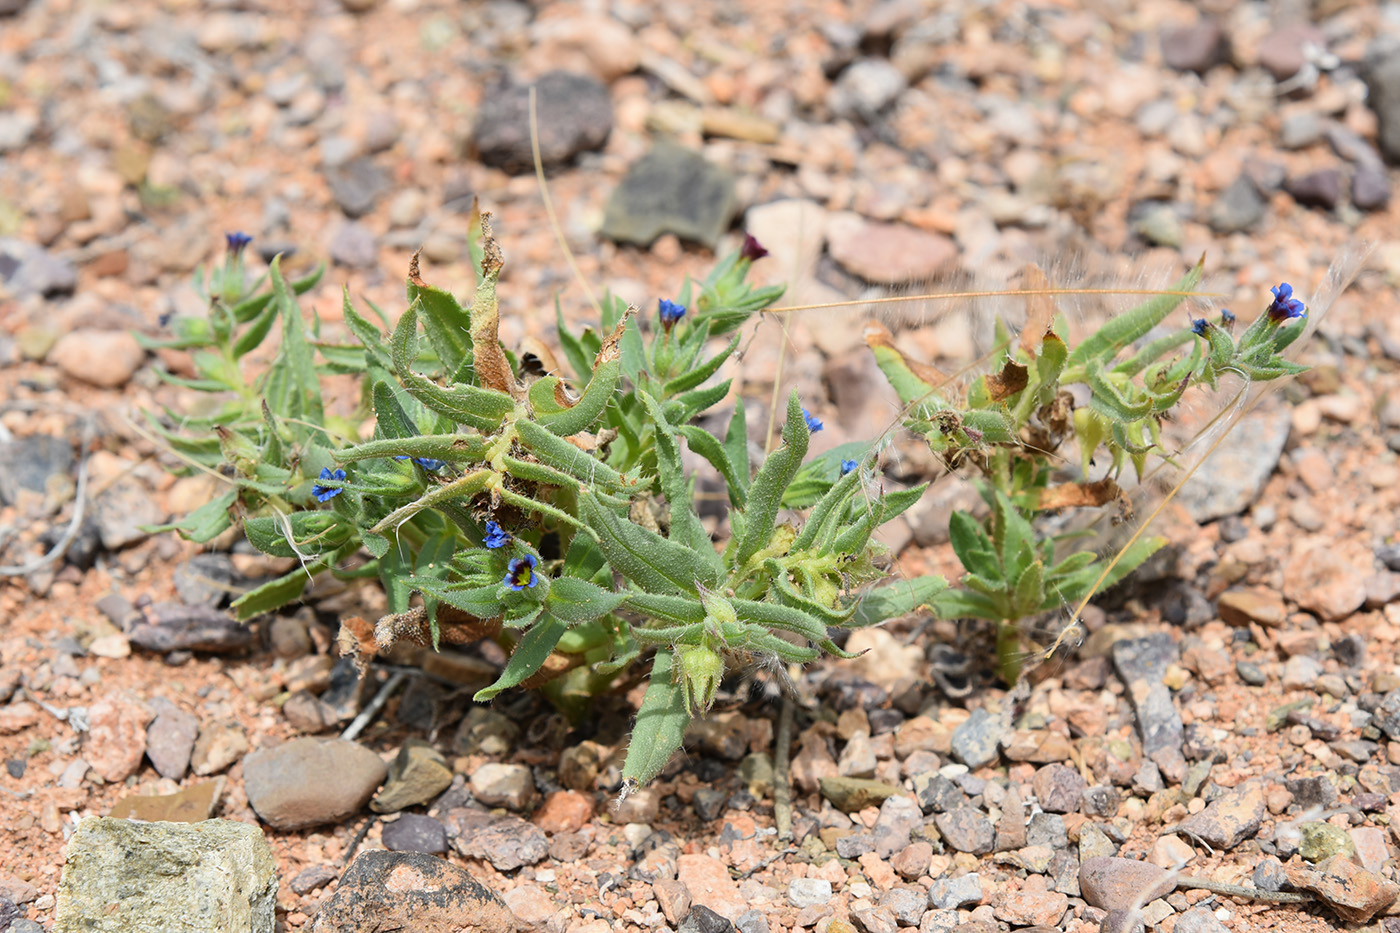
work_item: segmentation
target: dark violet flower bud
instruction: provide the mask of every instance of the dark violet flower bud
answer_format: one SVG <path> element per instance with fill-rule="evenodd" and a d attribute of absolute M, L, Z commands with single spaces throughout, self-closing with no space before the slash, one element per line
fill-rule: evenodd
<path fill-rule="evenodd" d="M 659 317 L 664 328 L 668 331 L 683 318 L 687 311 L 685 306 L 667 299 L 659 299 Z"/>
<path fill-rule="evenodd" d="M 840 475 L 845 476 L 858 468 L 859 464 L 856 460 L 843 459 L 840 464 Z"/>
<path fill-rule="evenodd" d="M 252 237 L 245 233 L 236 231 L 225 234 L 228 251 L 235 257 L 239 256 L 242 252 L 252 241 Z"/>
<path fill-rule="evenodd" d="M 811 433 L 815 433 L 821 431 L 824 427 L 823 422 L 808 412 L 804 407 L 802 411 L 806 425 Z"/>
<path fill-rule="evenodd" d="M 1293 297 L 1293 288 L 1287 283 L 1282 283 L 1270 289 L 1275 298 L 1265 311 L 1272 322 L 1280 324 L 1288 320 L 1300 318 L 1306 316 L 1306 309 L 1304 303 L 1299 299 Z"/>
<path fill-rule="evenodd" d="M 769 251 L 765 248 L 750 234 L 746 233 L 743 244 L 740 250 L 740 259 L 752 262 L 765 257 L 769 255 Z"/>
<path fill-rule="evenodd" d="M 511 535 L 503 530 L 495 521 L 486 521 L 486 533 L 483 539 L 484 546 L 489 549 L 496 549 L 507 545 L 511 540 Z"/>
<path fill-rule="evenodd" d="M 319 502 L 324 502 L 341 494 L 344 490 L 338 487 L 329 487 L 319 484 L 313 485 L 312 494 Z M 319 480 L 344 481 L 347 475 L 343 468 L 332 471 L 324 466 L 319 475 Z"/>
<path fill-rule="evenodd" d="M 1237 319 L 1235 314 L 1228 309 L 1222 309 L 1221 316 L 1222 326 L 1228 328 L 1233 327 Z"/>
<path fill-rule="evenodd" d="M 538 579 L 532 569 L 537 565 L 537 559 L 532 555 L 527 555 L 522 558 L 514 558 L 509 562 L 503 582 L 512 592 L 535 587 Z"/>
<path fill-rule="evenodd" d="M 1205 336 L 1209 323 L 1205 318 L 1194 319 L 1191 324 L 1191 331 L 1198 336 Z"/>

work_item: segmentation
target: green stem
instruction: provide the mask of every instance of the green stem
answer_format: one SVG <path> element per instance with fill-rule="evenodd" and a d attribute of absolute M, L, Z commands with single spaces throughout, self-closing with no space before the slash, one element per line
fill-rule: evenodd
<path fill-rule="evenodd" d="M 997 623 L 996 649 L 998 672 L 1005 683 L 1010 686 L 1015 685 L 1019 680 L 1022 671 L 1021 644 L 1019 628 L 1012 622 L 1002 621 Z"/>

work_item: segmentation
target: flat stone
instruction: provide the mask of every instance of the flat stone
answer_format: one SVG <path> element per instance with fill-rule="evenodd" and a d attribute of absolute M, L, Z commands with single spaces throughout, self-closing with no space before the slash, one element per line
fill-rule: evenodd
<path fill-rule="evenodd" d="M 1032 781 L 1032 785 L 1041 807 L 1049 813 L 1069 813 L 1078 811 L 1087 783 L 1077 770 L 1060 764 L 1048 764 L 1037 771 Z"/>
<path fill-rule="evenodd" d="M 14 238 L 0 237 L 0 279 L 9 293 L 17 297 L 32 295 L 47 297 L 72 293 L 76 287 L 78 279 L 77 269 L 72 262 L 49 252 L 38 245 Z"/>
<path fill-rule="evenodd" d="M 445 827 L 436 819 L 422 814 L 404 813 L 395 820 L 384 824 L 381 834 L 381 839 L 386 848 L 392 851 L 405 851 L 432 854 L 442 854 L 447 851 L 448 845 Z"/>
<path fill-rule="evenodd" d="M 1246 175 L 1242 175 L 1220 192 L 1209 213 L 1210 227 L 1218 233 L 1225 234 L 1248 231 L 1257 225 L 1263 218 L 1267 209 L 1268 202 L 1253 180 Z M 1228 514 L 1236 514 L 1241 508 Z"/>
<path fill-rule="evenodd" d="M 253 632 L 249 626 L 238 622 L 225 612 L 205 606 L 188 606 L 175 602 L 158 602 L 146 608 L 143 621 L 136 623 L 128 633 L 128 639 L 133 647 L 161 653 L 184 650 L 217 653 L 238 652 L 252 644 Z"/>
<path fill-rule="evenodd" d="M 442 859 L 421 853 L 374 850 L 361 853 L 350 865 L 334 892 L 305 929 L 310 933 L 364 933 L 399 929 L 433 933 L 515 933 L 517 923 L 509 907 L 489 888 L 476 880 L 466 871 Z"/>
<path fill-rule="evenodd" d="M 1400 886 L 1358 866 L 1348 858 L 1339 856 L 1319 865 L 1315 870 L 1291 863 L 1284 867 L 1292 887 L 1314 893 L 1342 918 L 1351 923 L 1366 923 L 1377 913 L 1389 907 L 1400 894 Z"/>
<path fill-rule="evenodd" d="M 1003 721 L 980 707 L 954 730 L 951 742 L 952 755 L 973 771 L 997 761 L 1000 743 L 1004 733 Z"/>
<path fill-rule="evenodd" d="M 560 790 L 548 794 L 540 808 L 533 814 L 532 821 L 548 834 L 577 832 L 592 819 L 594 810 L 592 798 L 588 795 L 573 790 Z"/>
<path fill-rule="evenodd" d="M 370 803 L 371 810 L 378 813 L 395 812 L 433 800 L 452 783 L 453 774 L 444 757 L 428 743 L 420 739 L 409 738 L 389 766 L 386 784 Z"/>
<path fill-rule="evenodd" d="M 601 232 L 613 240 L 647 246 L 665 232 L 713 248 L 732 220 L 737 208 L 733 179 L 727 172 L 705 160 L 699 153 L 668 143 L 659 143 L 632 167 L 609 199 Z"/>
<path fill-rule="evenodd" d="M 929 891 L 929 907 L 937 909 L 952 910 L 981 902 L 983 894 L 979 873 L 971 873 L 954 878 L 942 878 L 935 881 Z"/>
<path fill-rule="evenodd" d="M 50 480 L 69 477 L 74 461 L 73 446 L 67 439 L 48 435 L 32 435 L 0 443 L 0 502 L 14 504 L 24 491 L 41 495 L 46 493 Z"/>
<path fill-rule="evenodd" d="M 359 813 L 387 775 L 387 768 L 377 755 L 357 743 L 336 739 L 324 740 L 307 737 L 293 740 L 269 749 L 260 749 L 247 755 L 243 762 L 244 785 L 250 804 L 262 820 L 277 829 L 292 830 L 341 821 Z"/>
<path fill-rule="evenodd" d="M 1232 626 L 1246 626 L 1253 621 L 1267 627 L 1279 627 L 1287 620 L 1288 606 L 1281 596 L 1266 588 L 1257 587 L 1230 590 L 1219 596 L 1218 609 L 1221 619 Z"/>
<path fill-rule="evenodd" d="M 341 224 L 332 236 L 329 245 L 329 253 L 335 263 L 353 269 L 371 269 L 378 263 L 378 241 L 373 231 L 363 224 L 353 221 Z"/>
<path fill-rule="evenodd" d="M 883 782 L 865 779 L 841 777 L 822 777 L 819 783 L 822 796 L 843 812 L 853 813 L 873 805 L 879 805 L 892 796 L 905 793 L 900 787 Z"/>
<path fill-rule="evenodd" d="M 177 781 L 183 779 L 189 767 L 193 750 L 199 731 L 199 722 L 197 717 L 180 709 L 168 700 L 158 699 L 151 704 L 157 713 L 146 729 L 145 744 L 145 754 L 160 775 Z"/>
<path fill-rule="evenodd" d="M 378 167 L 370 157 L 360 157 L 327 171 L 326 178 L 336 203 L 348 217 L 358 218 L 371 212 L 381 196 L 389 187 L 390 179 L 387 173 Z"/>
<path fill-rule="evenodd" d="M 507 890 L 501 897 L 516 919 L 518 930 L 545 930 L 548 923 L 558 912 L 559 906 L 551 895 L 540 884 L 524 883 Z"/>
<path fill-rule="evenodd" d="M 829 880 L 818 878 L 798 878 L 788 882 L 787 899 L 789 904 L 798 909 L 828 904 L 833 894 L 832 884 Z"/>
<path fill-rule="evenodd" d="M 1091 906 L 1106 910 L 1127 909 L 1167 895 L 1175 888 L 1175 874 L 1147 862 L 1117 857 L 1111 858 L 1092 858 L 1082 861 L 1079 872 L 1079 884 L 1082 896 Z"/>
<path fill-rule="evenodd" d="M 1258 831 L 1266 812 L 1263 789 L 1255 783 L 1229 790 L 1199 813 L 1189 816 L 1178 825 L 1180 829 L 1199 837 L 1218 849 L 1230 850 L 1252 836 Z"/>
<path fill-rule="evenodd" d="M 955 264 L 959 255 L 957 245 L 948 237 L 903 224 L 873 222 L 852 214 L 844 213 L 828 217 L 826 232 L 829 253 L 844 269 L 868 282 L 893 285 L 931 279 Z"/>
<path fill-rule="evenodd" d="M 1016 925 L 1027 926 L 1032 925 L 1055 928 L 1068 906 L 1068 896 L 1057 892 L 1035 891 L 1017 891 L 1006 894 L 996 906 L 994 915 L 999 919 Z"/>
<path fill-rule="evenodd" d="M 212 819 L 192 824 L 173 822 L 135 822 L 123 819 L 89 818 L 80 823 L 68 843 L 66 863 L 57 893 L 54 933 L 134 933 L 145 930 L 182 931 L 246 931 L 272 933 L 275 927 L 276 863 L 259 827 L 239 822 Z"/>
<path fill-rule="evenodd" d="M 547 167 L 567 164 L 581 153 L 601 149 L 606 143 L 613 125 L 613 111 L 608 87 L 591 76 L 556 69 L 534 81 L 539 149 L 542 163 Z M 473 131 L 473 142 L 483 163 L 516 174 L 534 171 L 529 118 L 530 86 L 512 83 L 490 89 L 482 102 Z"/>
<path fill-rule="evenodd" d="M 229 767 L 240 759 L 249 749 L 247 734 L 241 725 L 227 723 L 209 724 L 201 729 L 191 754 L 191 766 L 195 774 L 202 776 L 210 776 Z"/>
<path fill-rule="evenodd" d="M 1164 32 L 1161 38 L 1163 60 L 1169 67 L 1179 71 L 1193 71 L 1203 74 L 1211 68 L 1226 61 L 1230 52 L 1229 42 L 1221 25 L 1214 21 L 1206 20 L 1194 25 L 1170 29 Z"/>
<path fill-rule="evenodd" d="M 94 505 L 94 516 L 104 549 L 112 551 L 143 541 L 150 536 L 142 527 L 160 523 L 167 516 L 154 499 L 145 484 L 134 479 L 123 479 L 116 482 L 96 498 Z"/>
<path fill-rule="evenodd" d="M 125 797 L 114 805 L 108 816 L 115 819 L 133 819 L 151 822 L 173 822 L 196 823 L 209 819 L 215 811 L 227 778 L 220 776 L 213 780 L 201 782 L 182 789 L 174 794 L 158 796 L 144 796 L 134 795 Z"/>
<path fill-rule="evenodd" d="M 992 852 L 995 839 L 995 830 L 989 819 L 980 811 L 968 806 L 964 806 L 948 812 L 936 814 L 935 825 L 947 845 L 956 851 L 982 855 Z"/>
<path fill-rule="evenodd" d="M 1330 548 L 1316 547 L 1298 554 L 1289 561 L 1284 570 L 1284 596 L 1298 604 L 1301 608 L 1316 613 L 1326 621 L 1339 621 L 1348 617 L 1364 604 L 1366 594 L 1365 583 L 1369 568 L 1357 567 Z"/>
<path fill-rule="evenodd" d="M 549 853 L 549 844 L 544 831 L 516 816 L 488 814 L 478 810 L 454 809 L 448 813 L 445 820 L 453 848 L 463 856 L 488 860 L 498 871 L 512 871 L 526 865 L 537 864 Z"/>
<path fill-rule="evenodd" d="M 322 863 L 305 868 L 290 880 L 289 886 L 295 894 L 302 895 L 318 889 L 339 877 L 339 871 L 331 865 Z"/>

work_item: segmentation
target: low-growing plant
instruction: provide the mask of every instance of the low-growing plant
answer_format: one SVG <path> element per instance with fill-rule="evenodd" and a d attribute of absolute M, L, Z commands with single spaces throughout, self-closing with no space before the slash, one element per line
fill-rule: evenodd
<path fill-rule="evenodd" d="M 711 708 L 725 673 L 735 664 L 800 665 L 825 653 L 846 658 L 832 631 L 876 625 L 924 606 L 944 616 L 992 619 L 1010 634 L 1017 620 L 1087 595 L 1139 565 L 1161 542 L 1143 538 L 1110 566 L 1089 551 L 1056 558 L 1054 538 L 1039 535 L 1031 520 L 1040 510 L 1109 504 L 1120 494 L 1112 476 L 1161 447 L 1158 424 L 1190 387 L 1232 372 L 1260 381 L 1299 370 L 1278 356 L 1303 330 L 1285 285 L 1268 313 L 1235 340 L 1227 317 L 1134 347 L 1194 289 L 1201 269 L 1071 348 L 1064 322 L 1050 307 L 1013 353 L 1003 332 L 995 370 L 956 394 L 945 377 L 901 354 L 879 329 L 869 339 L 878 362 L 906 405 L 903 421 L 949 462 L 977 464 L 991 512 L 985 523 L 958 512 L 949 531 L 967 573 L 959 590 L 934 575 L 888 583 L 875 530 L 916 503 L 928 484 L 887 491 L 879 478 L 879 443 L 856 443 L 809 458 L 809 439 L 822 425 L 790 396 L 777 449 L 752 459 L 744 402 L 736 398 L 722 437 L 697 422 L 731 396 L 732 380 L 717 378 L 739 346 L 741 326 L 781 297 L 782 287 L 754 288 L 746 276 L 764 250 L 752 240 L 660 306 L 645 335 L 636 310 L 606 295 L 597 328 L 572 329 L 556 303 L 558 353 L 540 345 L 516 355 L 501 346 L 496 288 L 504 259 L 486 215 L 474 214 L 471 248 L 478 282 L 469 307 L 423 279 L 415 257 L 408 274 L 407 307 L 394 325 L 376 308 L 371 322 L 344 295 L 343 318 L 357 344 L 330 344 L 296 304 L 320 273 L 289 284 L 275 258 L 263 282 L 245 289 L 242 236 L 230 236 L 229 259 L 208 283 L 209 318 L 171 321 L 174 338 L 154 344 L 191 350 L 198 378 L 168 380 L 226 399 L 217 410 L 196 418 L 171 412 L 150 422 L 188 467 L 218 474 L 230 489 L 169 528 L 205 543 L 237 524 L 256 549 L 299 562 L 294 570 L 241 596 L 233 606 L 244 620 L 299 599 L 317 574 L 381 580 L 389 612 L 372 626 L 347 623 L 341 644 L 362 661 L 399 639 L 457 643 L 492 637 L 510 652 L 498 681 L 475 694 L 483 702 L 514 686 L 538 687 L 571 712 L 649 656 L 652 669 L 622 774 L 629 783 L 654 778 L 681 743 L 688 723 Z M 682 447 L 716 473 L 728 498 L 729 535 L 720 547 L 700 517 Z M 1106 447 L 1113 471 L 1101 481 L 1051 485 L 1053 450 L 1072 436 L 1085 462 Z M 324 411 L 320 379 L 334 373 L 360 376 L 360 407 L 340 419 Z M 255 377 L 245 361 L 279 324 L 277 356 Z M 1011 680 L 1018 644 L 1002 638 L 1003 673 Z M 1065 385 L 1087 385 L 1091 404 L 1076 409 Z M 355 427 L 373 420 L 373 436 L 359 437 Z M 1190 340 L 1189 354 L 1167 358 Z"/>

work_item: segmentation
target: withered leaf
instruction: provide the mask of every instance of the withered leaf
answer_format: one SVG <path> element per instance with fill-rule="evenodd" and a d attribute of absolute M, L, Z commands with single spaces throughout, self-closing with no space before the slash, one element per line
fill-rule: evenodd
<path fill-rule="evenodd" d="M 1020 348 L 1034 359 L 1042 338 L 1050 335 L 1056 308 L 1054 296 L 1043 292 L 1026 296 L 1026 321 L 1020 337 Z M 1052 287 L 1048 278 L 1036 263 L 1027 263 L 1023 273 L 1023 288 L 1027 290 L 1048 290 Z"/>
<path fill-rule="evenodd" d="M 1111 477 L 1105 477 L 1098 481 L 1090 483 L 1067 483 L 1045 489 L 1041 493 L 1038 504 L 1039 510 L 1050 510 L 1066 508 L 1098 507 L 1118 499 L 1122 496 L 1122 490 Z"/>
<path fill-rule="evenodd" d="M 1011 360 L 1007 360 L 1000 373 L 987 376 L 985 382 L 991 401 L 1001 401 L 1013 396 L 1022 391 L 1028 383 L 1028 368 Z"/>
<path fill-rule="evenodd" d="M 898 355 L 912 374 L 930 387 L 941 387 L 949 382 L 949 377 L 933 366 L 910 358 L 895 346 L 891 332 L 879 321 L 871 321 L 865 325 L 863 335 L 867 344 L 872 350 L 878 347 L 883 347 Z"/>

